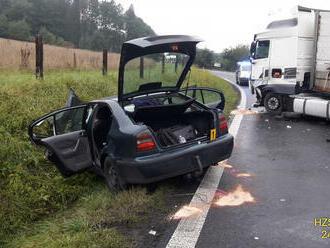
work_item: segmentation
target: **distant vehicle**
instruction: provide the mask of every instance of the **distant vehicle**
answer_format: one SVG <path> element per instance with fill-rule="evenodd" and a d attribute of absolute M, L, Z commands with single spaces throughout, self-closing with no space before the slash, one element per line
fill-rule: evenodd
<path fill-rule="evenodd" d="M 292 111 L 298 113 L 314 116 L 328 118 L 330 117 L 330 51 L 329 47 L 330 39 L 330 12 L 327 10 L 312 9 L 298 6 L 294 18 L 283 20 L 278 20 L 270 23 L 267 27 L 267 31 L 255 35 L 250 51 L 252 66 L 250 85 L 251 92 L 256 94 L 257 98 L 257 105 L 264 106 L 268 112 L 278 113 L 285 111 Z"/>
<path fill-rule="evenodd" d="M 236 77 L 236 83 L 239 85 L 248 85 L 249 83 L 251 72 L 251 65 L 250 61 L 245 60 L 237 62 Z"/>
<path fill-rule="evenodd" d="M 214 63 L 213 67 L 217 69 L 220 69 L 221 67 L 221 63 L 215 62 L 217 63 Z"/>
<path fill-rule="evenodd" d="M 123 44 L 119 69 L 118 92 L 118 97 L 111 97 L 84 103 L 75 102 L 75 106 L 63 108 L 50 113 L 33 122 L 29 128 L 29 136 L 35 144 L 46 147 L 46 157 L 55 164 L 62 175 L 67 177 L 86 170 L 91 170 L 103 176 L 108 184 L 110 190 L 115 193 L 126 188 L 127 184 L 141 184 L 154 182 L 184 174 L 199 172 L 213 164 L 230 157 L 233 147 L 233 138 L 228 132 L 226 119 L 223 112 L 225 100 L 221 91 L 210 88 L 187 87 L 180 89 L 193 62 L 196 54 L 196 44 L 202 40 L 194 37 L 177 35 L 134 39 Z M 177 58 L 183 63 L 176 67 L 170 62 L 165 65 L 164 54 L 169 53 L 175 53 Z M 143 68 L 138 68 L 145 63 Z"/>

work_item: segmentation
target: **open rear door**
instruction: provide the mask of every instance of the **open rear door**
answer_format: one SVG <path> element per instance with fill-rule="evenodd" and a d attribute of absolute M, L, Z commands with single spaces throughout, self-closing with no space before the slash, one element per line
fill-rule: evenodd
<path fill-rule="evenodd" d="M 222 92 L 222 91 L 212 88 L 200 87 L 192 86 L 190 87 L 181 89 L 180 92 L 186 95 L 196 99 L 198 101 L 211 108 L 215 108 L 221 110 L 223 110 L 225 106 L 225 98 Z"/>
<path fill-rule="evenodd" d="M 68 177 L 72 175 L 83 171 L 93 166 L 91 155 L 91 152 L 88 138 L 86 134 L 86 127 L 88 116 L 86 104 L 80 106 L 66 108 L 47 114 L 31 124 L 29 128 L 29 135 L 33 142 L 39 145 L 45 146 L 47 148 L 46 153 L 47 158 L 55 164 L 61 173 L 63 177 Z"/>

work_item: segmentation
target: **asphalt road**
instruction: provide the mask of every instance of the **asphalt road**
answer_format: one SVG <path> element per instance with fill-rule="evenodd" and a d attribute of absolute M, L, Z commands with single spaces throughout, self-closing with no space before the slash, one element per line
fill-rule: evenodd
<path fill-rule="evenodd" d="M 219 184 L 220 191 L 231 192 L 240 184 L 246 192 L 251 194 L 255 201 L 246 203 L 239 206 L 211 207 L 196 245 L 197 248 L 224 247 L 266 247 L 279 248 L 290 247 L 305 248 L 330 247 L 330 237 L 322 240 L 322 236 L 330 232 L 330 221 L 326 223 L 329 227 L 315 226 L 315 218 L 330 218 L 330 143 L 326 141 L 330 136 L 330 125 L 326 120 L 310 118 L 287 114 L 282 118 L 275 117 L 263 112 L 262 108 L 251 109 L 257 113 L 245 114 L 236 138 L 234 152 L 228 162 L 233 168 L 226 168 Z M 234 81 L 234 74 L 222 72 L 212 72 L 219 76 Z M 249 92 L 248 87 L 243 87 L 247 94 L 248 107 L 254 102 L 254 97 Z M 246 178 L 238 178 L 238 173 L 248 173 L 253 176 Z"/>

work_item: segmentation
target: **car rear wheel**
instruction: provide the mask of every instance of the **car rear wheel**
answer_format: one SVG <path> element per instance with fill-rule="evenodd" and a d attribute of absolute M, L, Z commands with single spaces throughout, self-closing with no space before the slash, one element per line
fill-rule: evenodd
<path fill-rule="evenodd" d="M 269 93 L 265 96 L 264 101 L 264 105 L 267 111 L 273 114 L 279 114 L 282 112 L 283 104 L 282 98 L 279 94 Z"/>
<path fill-rule="evenodd" d="M 125 190 L 127 189 L 127 185 L 126 183 L 120 175 L 119 172 L 118 167 L 114 165 L 111 161 L 109 157 L 107 157 L 104 162 L 104 167 L 103 171 L 104 173 L 104 177 L 108 186 L 109 190 L 114 194 L 118 194 L 120 191 Z"/>

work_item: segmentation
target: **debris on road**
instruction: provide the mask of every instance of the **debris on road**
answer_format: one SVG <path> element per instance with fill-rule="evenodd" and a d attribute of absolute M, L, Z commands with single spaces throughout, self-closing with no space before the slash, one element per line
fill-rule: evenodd
<path fill-rule="evenodd" d="M 236 174 L 236 177 L 239 178 L 243 178 L 252 177 L 252 174 L 248 173 L 240 173 Z"/>
<path fill-rule="evenodd" d="M 218 164 L 216 165 L 221 166 L 225 168 L 229 168 L 229 169 L 233 168 L 233 166 L 229 164 L 228 164 L 227 160 L 223 160 L 225 161 L 218 162 Z"/>
<path fill-rule="evenodd" d="M 220 189 L 217 189 L 214 196 L 216 198 L 222 197 L 228 194 L 228 193 Z"/>
<path fill-rule="evenodd" d="M 149 232 L 149 234 L 154 236 L 158 233 L 156 231 L 151 229 Z"/>
<path fill-rule="evenodd" d="M 255 202 L 255 198 L 251 195 L 251 193 L 243 189 L 242 185 L 240 183 L 233 191 L 228 193 L 228 194 L 221 197 L 214 202 L 214 205 L 221 207 L 230 206 L 239 206 L 245 203 L 251 203 Z"/>
<path fill-rule="evenodd" d="M 231 111 L 231 114 L 234 115 L 248 115 L 257 114 L 257 112 L 255 111 L 249 110 L 251 109 L 247 110 L 239 110 L 238 109 Z"/>
<path fill-rule="evenodd" d="M 187 218 L 201 214 L 203 211 L 203 210 L 197 207 L 185 205 L 181 208 L 173 215 L 171 219 L 177 220 L 178 219 Z"/>

